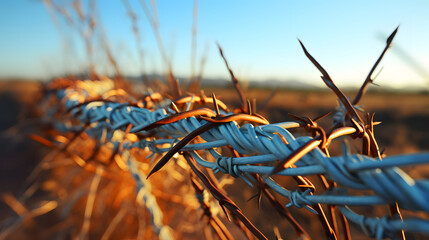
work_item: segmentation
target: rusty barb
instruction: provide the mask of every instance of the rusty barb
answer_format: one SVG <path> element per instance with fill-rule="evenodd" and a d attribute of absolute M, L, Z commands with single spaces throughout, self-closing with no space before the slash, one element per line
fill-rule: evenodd
<path fill-rule="evenodd" d="M 256 112 L 256 104 L 246 99 L 234 74 L 228 63 L 220 46 L 219 50 L 233 81 L 241 105 L 240 109 L 232 111 L 213 94 L 209 98 L 203 93 L 181 93 L 177 88 L 167 102 L 163 93 L 154 93 L 135 96 L 121 92 L 109 80 L 91 81 L 59 81 L 49 84 L 61 107 L 53 104 L 52 109 L 65 109 L 50 116 L 57 132 L 72 132 L 79 129 L 95 141 L 110 143 L 115 155 L 133 152 L 151 153 L 147 158 L 138 161 L 150 165 L 160 156 L 148 174 L 142 170 L 121 165 L 121 161 L 111 161 L 107 164 L 116 164 L 125 171 L 130 171 L 139 183 L 147 183 L 156 172 L 181 165 L 181 172 L 188 171 L 189 185 L 193 186 L 208 226 L 220 239 L 233 239 L 229 229 L 212 210 L 208 200 L 202 200 L 201 196 L 206 190 L 212 195 L 211 201 L 217 201 L 227 217 L 242 230 L 244 235 L 250 238 L 267 239 L 267 233 L 260 230 L 248 219 L 217 182 L 220 175 L 213 175 L 219 172 L 235 180 L 239 178 L 257 191 L 255 196 L 260 204 L 262 197 L 266 197 L 274 209 L 292 225 L 296 235 L 304 239 L 310 239 L 312 234 L 292 216 L 287 207 L 305 208 L 316 213 L 327 239 L 350 238 L 348 221 L 354 222 L 370 237 L 379 238 L 405 236 L 403 232 L 422 232 L 429 235 L 429 221 L 424 218 L 402 218 L 400 208 L 429 214 L 429 187 L 427 179 L 413 179 L 399 168 L 403 165 L 429 164 L 429 153 L 386 157 L 382 160 L 374 132 L 374 114 L 367 114 L 365 119 L 359 115 L 356 105 L 363 95 L 368 84 L 373 81 L 372 74 L 391 45 L 397 28 L 386 41 L 387 45 L 352 102 L 335 84 L 327 72 L 312 56 L 300 41 L 304 53 L 322 74 L 323 81 L 335 93 L 346 112 L 340 122 L 326 128 L 316 122 L 322 118 L 328 117 L 329 113 L 313 119 L 289 114 L 294 121 L 272 124 Z M 357 139 L 362 145 L 358 152 L 350 154 L 346 145 L 341 156 L 331 156 L 330 147 L 333 141 L 348 138 Z M 375 218 L 354 212 L 347 206 L 370 206 L 385 205 L 390 206 L 391 215 Z M 291 177 L 297 184 L 296 189 L 286 189 L 275 180 L 280 177 Z M 302 136 L 294 135 L 287 128 L 303 128 L 307 134 Z M 37 140 L 51 146 L 57 143 L 33 136 Z M 317 176 L 311 182 L 309 176 Z"/>

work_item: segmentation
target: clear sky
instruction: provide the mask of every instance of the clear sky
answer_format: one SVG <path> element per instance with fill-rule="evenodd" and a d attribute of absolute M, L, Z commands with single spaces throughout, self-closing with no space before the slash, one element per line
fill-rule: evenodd
<path fill-rule="evenodd" d="M 385 39 L 400 24 L 393 48 L 387 54 L 380 66 L 384 67 L 376 82 L 380 84 L 400 88 L 407 88 L 413 86 L 429 88 L 429 1 L 310 1 L 200 0 L 198 5 L 197 62 L 196 67 L 198 72 L 200 60 L 208 46 L 208 56 L 203 76 L 228 78 L 228 73 L 216 47 L 216 41 L 220 44 L 236 75 L 245 80 L 294 79 L 321 86 L 320 74 L 304 55 L 296 38 L 304 43 L 309 51 L 330 74 L 339 85 L 359 86 L 385 46 Z M 23 77 L 46 78 L 66 72 L 81 70 L 89 62 L 84 43 L 75 29 L 61 20 L 56 26 L 41 0 L 15 0 L 11 1 L 0 1 L 0 77 Z M 168 57 L 177 76 L 189 76 L 191 69 L 191 32 L 194 0 L 157 0 L 157 7 L 161 34 Z M 109 44 L 122 72 L 126 75 L 137 75 L 142 70 L 131 22 L 122 0 L 97 0 L 98 23 L 105 32 L 105 39 Z M 163 71 L 165 67 L 160 56 L 155 37 L 138 0 L 128 0 L 137 16 L 144 58 L 143 65 L 147 73 Z M 56 1 L 59 5 L 68 7 L 72 16 L 77 16 L 71 7 L 73 1 Z M 99 69 L 109 70 L 101 56 L 95 58 Z M 88 10 L 88 1 L 83 1 L 84 10 Z M 99 41 L 94 40 L 96 52 Z M 57 14 L 58 19 L 64 19 Z"/>

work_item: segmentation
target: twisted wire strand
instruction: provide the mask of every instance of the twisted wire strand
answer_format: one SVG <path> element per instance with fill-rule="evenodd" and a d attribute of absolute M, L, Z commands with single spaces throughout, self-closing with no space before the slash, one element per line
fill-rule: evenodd
<path fill-rule="evenodd" d="M 188 151 L 201 166 L 241 178 L 250 185 L 256 181 L 249 173 L 257 173 L 265 175 L 264 181 L 269 187 L 290 200 L 288 206 L 305 207 L 316 203 L 343 206 L 390 204 L 398 203 L 401 208 L 429 213 L 429 180 L 414 180 L 397 166 L 424 164 L 429 163 L 429 153 L 425 153 L 387 157 L 383 161 L 358 154 L 347 154 L 346 149 L 344 156 L 328 157 L 317 148 L 305 155 L 295 164 L 296 168 L 288 168 L 276 173 L 277 175 L 292 176 L 323 175 L 342 186 L 318 195 L 313 195 L 306 191 L 292 191 L 285 189 L 268 176 L 274 169 L 274 163 L 287 157 L 300 147 L 310 141 L 311 137 L 294 137 L 286 128 L 299 126 L 298 122 L 289 122 L 256 126 L 251 124 L 239 125 L 235 121 L 224 123 L 199 135 L 205 142 L 188 144 L 180 151 Z M 149 131 L 137 130 L 177 113 L 168 107 L 161 107 L 152 109 L 140 108 L 129 103 L 109 102 L 98 102 L 82 104 L 90 95 L 87 89 L 77 87 L 57 91 L 57 95 L 67 110 L 83 124 L 79 126 L 70 125 L 68 122 L 55 124 L 57 129 L 63 131 L 72 131 L 86 123 L 91 125 L 86 131 L 93 138 L 100 138 L 102 130 L 107 129 L 106 138 L 116 146 L 120 144 L 112 140 L 113 132 L 117 130 L 125 130 L 126 126 L 132 125 L 131 132 L 146 135 L 154 132 L 153 138 L 143 138 L 135 142 L 125 142 L 123 149 L 140 148 L 147 148 L 153 153 L 163 154 L 168 151 L 182 138 L 208 122 L 193 116 L 159 126 Z M 341 212 L 349 219 L 360 224 L 363 230 L 371 237 L 393 237 L 392 232 L 404 230 L 428 233 L 428 221 L 423 219 L 399 220 L 368 218 L 362 219 L 346 207 L 340 207 Z M 230 146 L 244 157 L 225 157 L 214 149 L 224 146 Z M 373 195 L 359 196 L 348 195 L 346 187 L 361 190 L 372 190 Z M 214 157 L 215 162 L 205 160 L 195 151 L 204 149 Z M 111 87 L 111 83 L 99 82 L 101 86 L 106 84 L 98 94 L 100 95 Z M 221 111 L 225 116 L 233 113 Z M 133 171 L 133 176 L 137 176 Z"/>
<path fill-rule="evenodd" d="M 146 179 L 142 174 L 138 167 L 138 162 L 128 153 L 128 157 L 127 164 L 130 171 L 137 184 L 138 199 L 141 201 L 144 201 L 144 205 L 149 211 L 152 218 L 151 222 L 153 227 L 155 231 L 158 235 L 160 239 L 167 240 L 174 239 L 170 230 L 169 227 L 163 224 L 163 213 L 158 204 L 155 197 L 151 193 L 151 187 L 150 182 L 146 180 Z"/>

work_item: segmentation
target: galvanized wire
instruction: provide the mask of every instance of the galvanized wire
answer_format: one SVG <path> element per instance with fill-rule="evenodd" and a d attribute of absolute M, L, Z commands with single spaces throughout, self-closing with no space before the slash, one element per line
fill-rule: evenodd
<path fill-rule="evenodd" d="M 286 206 L 305 207 L 314 211 L 310 206 L 317 204 L 336 205 L 347 219 L 358 224 L 367 235 L 379 239 L 386 237 L 396 238 L 396 233 L 403 231 L 429 233 L 429 221 L 419 218 L 399 220 L 388 217 L 372 218 L 354 213 L 348 206 L 365 206 L 398 203 L 400 208 L 429 213 L 429 179 L 413 179 L 398 167 L 403 166 L 429 163 L 429 153 L 412 154 L 387 157 L 382 160 L 358 154 L 350 154 L 345 146 L 342 156 L 329 157 L 317 148 L 304 155 L 295 163 L 295 167 L 284 169 L 274 174 L 286 176 L 299 176 L 322 175 L 338 184 L 338 187 L 332 188 L 321 194 L 310 194 L 310 190 L 287 190 L 270 177 L 277 162 L 286 158 L 314 138 L 303 136 L 295 137 L 287 129 L 300 126 L 301 122 L 286 122 L 255 126 L 249 123 L 240 126 L 235 120 L 218 125 L 200 134 L 202 141 L 188 144 L 179 150 L 189 152 L 199 165 L 242 179 L 251 186 L 255 186 L 256 180 L 250 173 L 257 173 L 263 176 L 263 180 L 271 189 L 291 200 Z M 110 80 L 95 82 L 85 81 L 81 84 L 65 89 L 59 89 L 56 93 L 66 111 L 71 113 L 72 117 L 78 120 L 80 124 L 72 124 L 68 121 L 55 121 L 56 130 L 68 132 L 84 129 L 87 134 L 96 139 L 100 140 L 104 130 L 106 139 L 112 143 L 118 151 L 121 143 L 124 150 L 136 148 L 146 149 L 155 154 L 165 154 L 183 138 L 209 122 L 205 119 L 193 116 L 160 125 L 150 130 L 140 130 L 154 123 L 178 113 L 170 107 L 168 100 L 149 109 L 127 102 L 106 101 L 103 95 L 114 87 Z M 145 136 L 136 141 L 120 142 L 112 139 L 115 131 L 126 131 L 127 126 L 131 126 L 129 132 Z M 216 149 L 229 146 L 238 153 L 238 157 L 224 156 Z M 374 194 L 357 196 L 348 194 L 348 189 L 369 190 Z M 131 171 L 141 189 L 144 181 L 129 161 Z M 211 161 L 200 156 L 197 150 L 203 150 L 211 155 L 215 161 Z M 345 114 L 339 112 L 335 117 L 336 123 L 344 118 Z M 220 114 L 231 117 L 234 113 L 220 110 Z M 187 103 L 186 110 L 192 110 L 192 100 Z M 90 96 L 102 96 L 92 102 Z"/>

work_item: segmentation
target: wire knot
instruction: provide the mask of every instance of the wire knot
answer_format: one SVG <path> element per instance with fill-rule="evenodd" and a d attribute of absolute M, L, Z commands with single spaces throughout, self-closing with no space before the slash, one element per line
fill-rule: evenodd
<path fill-rule="evenodd" d="M 240 176 L 241 175 L 241 171 L 238 168 L 238 166 L 233 164 L 233 157 L 225 157 L 221 156 L 216 159 L 216 165 L 215 170 L 216 172 L 220 170 L 221 172 L 226 173 L 236 178 Z"/>
<path fill-rule="evenodd" d="M 366 128 L 364 124 L 362 123 L 357 122 L 357 121 L 352 118 L 350 120 L 352 121 L 354 128 L 355 126 L 356 132 L 353 137 L 358 138 L 364 138 L 366 133 Z"/>
<path fill-rule="evenodd" d="M 316 214 L 318 214 L 314 209 L 309 206 L 313 204 L 307 198 L 311 191 L 311 189 L 308 189 L 303 192 L 299 190 L 298 190 L 291 192 L 289 197 L 290 201 L 286 206 L 287 207 L 295 206 L 299 208 L 301 208 L 303 207 Z"/>

